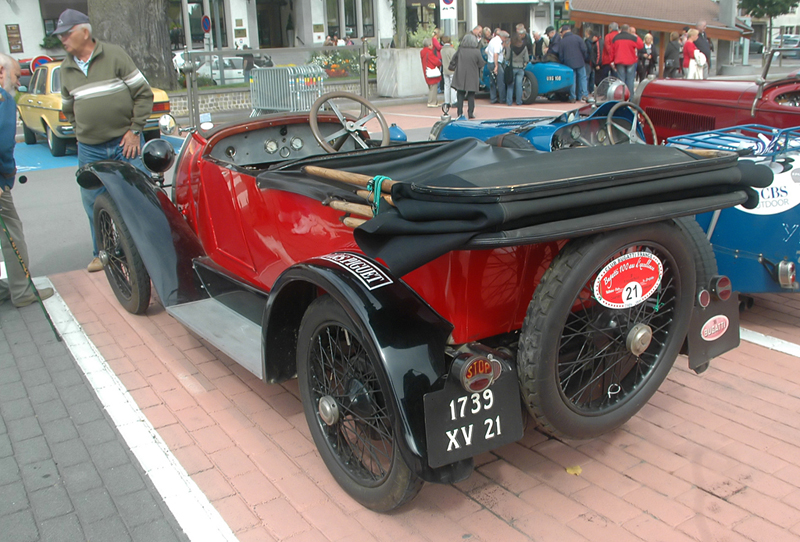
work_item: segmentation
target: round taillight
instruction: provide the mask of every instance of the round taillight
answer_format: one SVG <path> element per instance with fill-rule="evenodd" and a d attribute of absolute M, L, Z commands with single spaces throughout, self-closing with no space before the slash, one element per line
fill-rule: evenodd
<path fill-rule="evenodd" d="M 458 357 L 454 361 L 452 370 L 456 371 L 458 379 L 464 390 L 470 393 L 475 393 L 480 392 L 486 389 L 499 377 L 502 370 L 502 366 L 498 360 L 494 359 L 490 356 L 487 357 L 478 355 L 466 354 Z"/>
<path fill-rule="evenodd" d="M 698 293 L 697 300 L 700 307 L 705 308 L 710 304 L 711 300 L 711 295 L 708 290 L 703 289 Z"/>
<path fill-rule="evenodd" d="M 716 276 L 711 279 L 710 289 L 713 295 L 724 302 L 729 299 L 732 293 L 732 287 L 730 279 L 726 276 Z"/>

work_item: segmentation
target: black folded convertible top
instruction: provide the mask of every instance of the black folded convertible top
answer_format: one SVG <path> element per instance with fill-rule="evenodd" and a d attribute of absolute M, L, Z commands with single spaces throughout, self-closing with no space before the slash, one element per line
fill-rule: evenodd
<path fill-rule="evenodd" d="M 310 164 L 372 176 L 383 175 L 399 182 L 391 188 L 395 207 L 382 206 L 378 215 L 355 230 L 355 240 L 368 256 L 383 259 L 392 271 L 400 276 L 439 256 L 473 241 L 474 248 L 538 242 L 546 238 L 545 230 L 565 238 L 746 203 L 755 204 L 757 196 L 750 187 L 768 186 L 772 180 L 771 170 L 748 161 L 738 162 L 737 154 L 714 151 L 698 154 L 670 147 L 631 145 L 574 149 L 550 154 L 493 147 L 472 138 L 437 145 L 418 145 L 328 156 L 263 173 L 258 177 L 261 187 L 300 191 L 300 185 L 320 184 L 299 171 L 300 166 Z M 343 184 L 326 181 L 334 190 L 347 190 Z"/>

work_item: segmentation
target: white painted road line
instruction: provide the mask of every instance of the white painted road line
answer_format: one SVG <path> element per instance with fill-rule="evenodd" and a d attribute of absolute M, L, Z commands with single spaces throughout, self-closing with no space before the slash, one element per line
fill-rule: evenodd
<path fill-rule="evenodd" d="M 740 339 L 762 346 L 771 350 L 782 352 L 796 357 L 800 357 L 800 345 L 795 344 L 781 339 L 743 328 L 740 328 Z"/>
<path fill-rule="evenodd" d="M 197 541 L 234 542 L 238 539 L 214 507 L 181 465 L 152 425 L 143 414 L 125 387 L 84 332 L 66 304 L 56 290 L 52 298 L 44 301 L 46 307 L 65 344 L 90 382 L 101 402 L 133 453 L 190 540 Z M 34 282 L 38 288 L 52 286 L 48 278 L 37 278 Z"/>

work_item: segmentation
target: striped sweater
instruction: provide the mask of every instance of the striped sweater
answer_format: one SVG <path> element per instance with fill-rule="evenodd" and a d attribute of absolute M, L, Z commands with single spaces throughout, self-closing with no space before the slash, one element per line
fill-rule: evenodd
<path fill-rule="evenodd" d="M 96 41 L 86 76 L 77 65 L 72 55 L 67 55 L 61 66 L 62 111 L 74 128 L 78 142 L 90 145 L 101 144 L 123 135 L 129 130 L 141 130 L 153 109 L 153 93 L 147 81 L 124 50 L 116 45 Z"/>

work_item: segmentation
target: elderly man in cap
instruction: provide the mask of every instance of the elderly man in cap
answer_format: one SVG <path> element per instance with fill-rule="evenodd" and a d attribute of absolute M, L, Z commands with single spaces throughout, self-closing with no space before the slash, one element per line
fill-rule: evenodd
<path fill-rule="evenodd" d="M 57 27 L 53 33 L 59 37 L 67 54 L 61 66 L 62 109 L 69 122 L 73 125 L 78 143 L 78 160 L 81 167 L 96 160 L 111 159 L 127 161 L 138 165 L 143 140 L 141 132 L 153 106 L 153 93 L 147 81 L 128 55 L 119 46 L 98 41 L 92 37 L 92 29 L 86 14 L 68 8 L 60 16 Z M 86 269 L 90 272 L 100 271 L 103 267 L 98 255 L 98 249 L 94 234 L 93 215 L 94 201 L 106 188 L 81 189 L 82 201 L 89 220 L 93 243 L 93 258 Z"/>

